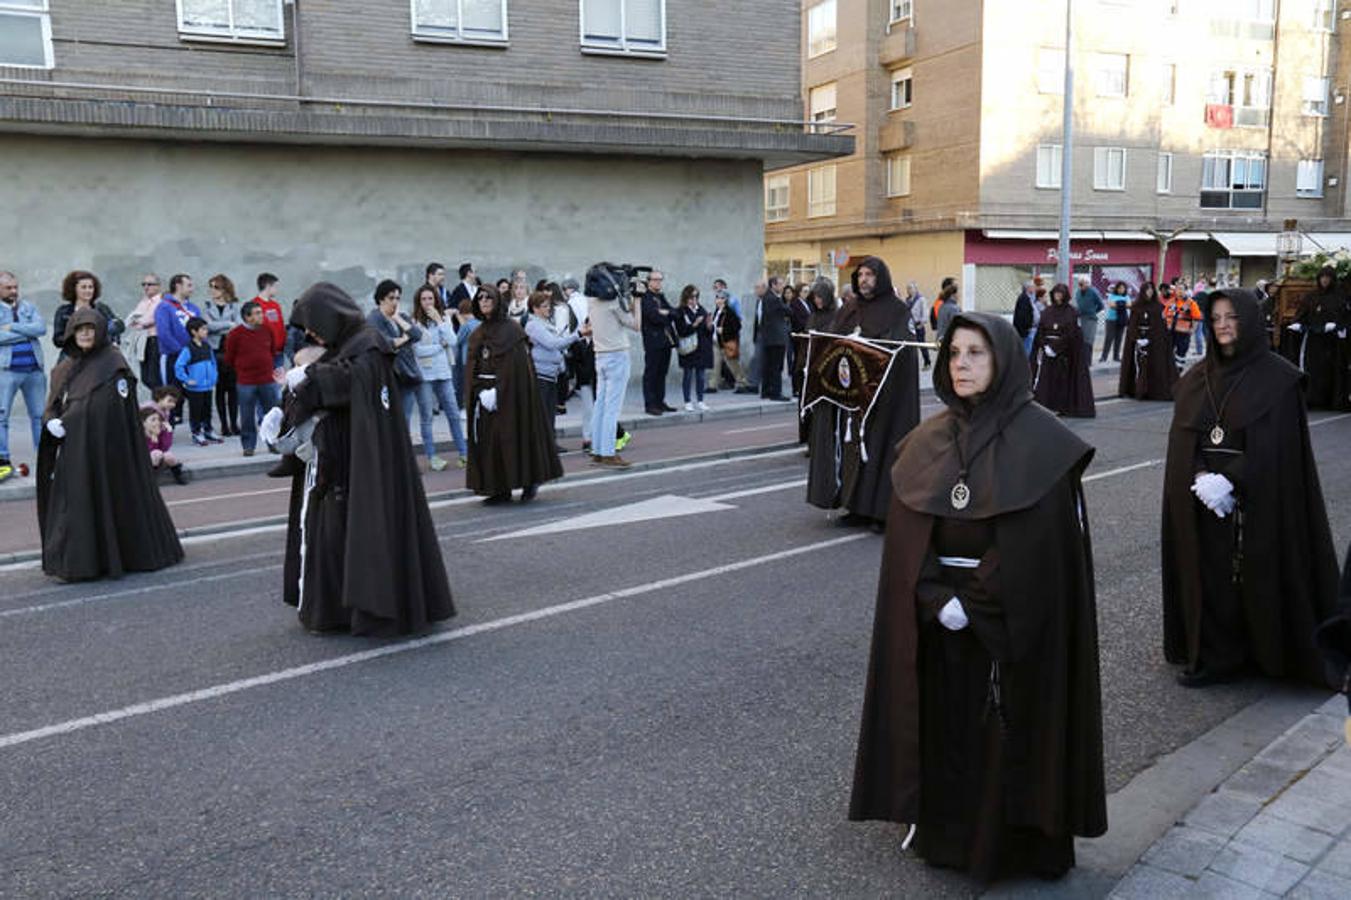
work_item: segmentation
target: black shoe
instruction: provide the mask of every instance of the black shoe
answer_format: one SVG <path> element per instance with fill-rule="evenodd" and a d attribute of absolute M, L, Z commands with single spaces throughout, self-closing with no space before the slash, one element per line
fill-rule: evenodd
<path fill-rule="evenodd" d="M 486 506 L 492 506 L 505 504 L 511 502 L 511 494 L 509 491 L 502 494 L 497 494 L 489 496 L 483 499 L 482 503 Z"/>
<path fill-rule="evenodd" d="M 661 403 L 661 409 L 665 412 L 676 412 L 679 410 L 677 408 L 665 403 Z"/>
<path fill-rule="evenodd" d="M 705 389 L 705 394 L 711 394 L 718 393 L 719 389 L 715 387 L 710 387 Z"/>
<path fill-rule="evenodd" d="M 180 485 L 186 485 L 190 483 L 191 479 L 190 473 L 186 472 L 181 464 L 172 467 L 170 471 L 175 482 Z"/>
<path fill-rule="evenodd" d="M 874 519 L 870 521 L 869 526 L 873 533 L 881 535 L 885 533 L 886 525 L 884 521 Z"/>
<path fill-rule="evenodd" d="M 1203 666 L 1195 670 L 1184 670 L 1176 676 L 1177 683 L 1182 686 L 1192 688 L 1197 688 L 1233 682 L 1238 679 L 1240 673 L 1236 670 L 1232 670 L 1223 672 L 1213 671 Z"/>
<path fill-rule="evenodd" d="M 758 389 L 748 386 L 746 387 L 739 387 L 734 390 L 734 394 L 753 394 L 758 393 Z"/>
<path fill-rule="evenodd" d="M 520 498 L 520 502 L 527 503 L 533 500 L 538 495 L 538 485 L 530 485 L 523 489 Z"/>
<path fill-rule="evenodd" d="M 869 517 L 851 512 L 847 512 L 836 520 L 837 524 L 843 527 L 858 527 L 868 525 L 873 521 Z"/>
<path fill-rule="evenodd" d="M 766 397 L 764 399 L 774 402 L 792 402 L 792 398 L 785 396 L 780 395 L 776 396 L 772 396 Z"/>
<path fill-rule="evenodd" d="M 647 407 L 645 410 L 646 414 L 654 416 L 660 416 L 664 414 L 665 410 L 661 408 L 655 407 Z"/>

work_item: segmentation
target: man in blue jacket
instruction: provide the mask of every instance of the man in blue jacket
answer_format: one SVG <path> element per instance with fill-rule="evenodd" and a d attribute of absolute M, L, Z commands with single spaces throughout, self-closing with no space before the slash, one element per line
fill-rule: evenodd
<path fill-rule="evenodd" d="M 1100 294 L 1092 285 L 1089 276 L 1081 275 L 1078 279 L 1078 287 L 1074 298 L 1078 313 L 1080 326 L 1084 341 L 1087 346 L 1087 353 L 1091 361 L 1098 323 L 1098 316 L 1105 308 L 1105 304 Z"/>
<path fill-rule="evenodd" d="M 194 289 L 193 281 L 188 275 L 179 273 L 170 279 L 168 292 L 164 294 L 155 312 L 155 323 L 161 359 L 161 374 L 162 384 L 182 387 L 175 372 L 175 365 L 180 352 L 191 342 L 186 326 L 189 319 L 201 317 L 200 309 L 189 302 Z M 182 417 L 181 410 L 176 408 L 172 424 L 176 426 Z"/>
<path fill-rule="evenodd" d="M 39 443 L 47 388 L 43 365 L 43 352 L 39 338 L 46 333 L 46 324 L 35 305 L 18 299 L 19 286 L 15 274 L 0 270 L 0 483 L 14 474 L 9 447 L 9 420 L 15 395 L 21 393 L 30 419 L 34 453 Z"/>

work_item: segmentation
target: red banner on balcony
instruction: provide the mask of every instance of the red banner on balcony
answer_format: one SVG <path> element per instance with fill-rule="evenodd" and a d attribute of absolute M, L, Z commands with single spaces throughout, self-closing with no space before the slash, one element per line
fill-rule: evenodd
<path fill-rule="evenodd" d="M 1207 104 L 1205 110 L 1205 120 L 1207 125 L 1211 127 L 1228 129 L 1234 126 L 1234 107 L 1227 104 Z"/>

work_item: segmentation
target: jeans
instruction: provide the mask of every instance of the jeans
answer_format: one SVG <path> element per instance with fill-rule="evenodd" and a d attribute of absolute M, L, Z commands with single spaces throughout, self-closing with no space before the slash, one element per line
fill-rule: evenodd
<path fill-rule="evenodd" d="M 555 421 L 557 413 L 558 385 L 556 380 L 536 375 L 536 384 L 542 410 L 548 429 L 549 438 L 552 447 L 558 447 L 555 425 Z"/>
<path fill-rule="evenodd" d="M 1080 324 L 1084 342 L 1087 348 L 1087 352 L 1088 358 L 1091 363 L 1094 346 L 1096 339 L 1098 322 L 1096 318 L 1080 318 Z"/>
<path fill-rule="evenodd" d="M 1206 337 L 1205 332 L 1205 320 L 1197 322 L 1194 332 L 1195 351 L 1200 355 L 1204 355 L 1205 349 L 1205 341 Z"/>
<path fill-rule="evenodd" d="M 6 369 L 0 369 L 0 460 L 10 461 L 9 434 L 9 423 L 15 396 L 21 393 L 29 416 L 33 445 L 32 452 L 36 454 L 42 430 L 42 418 L 45 408 L 47 385 L 45 374 L 40 369 L 29 372 L 16 372 Z"/>
<path fill-rule="evenodd" d="M 706 369 L 690 367 L 683 370 L 682 379 L 682 389 L 685 403 L 690 403 L 692 398 L 692 391 L 696 391 L 698 401 L 702 402 L 704 398 Z"/>
<path fill-rule="evenodd" d="M 1037 334 L 1037 330 L 1034 326 L 1022 340 L 1025 358 L 1031 359 L 1033 345 Z"/>
<path fill-rule="evenodd" d="M 464 458 L 467 454 L 467 446 L 461 421 L 460 409 L 455 399 L 452 379 L 434 380 L 424 380 L 405 392 L 404 412 L 410 423 L 414 404 L 418 407 L 421 435 L 425 454 L 430 458 L 436 455 L 436 446 L 434 434 L 435 407 L 438 402 L 448 420 L 458 455 Z"/>
<path fill-rule="evenodd" d="M 592 422 L 593 453 L 606 458 L 616 454 L 615 446 L 618 421 L 623 404 L 631 366 L 629 354 L 626 350 L 600 352 L 596 354 L 596 396 Z"/>
<path fill-rule="evenodd" d="M 592 438 L 592 422 L 595 404 L 595 389 L 593 385 L 580 385 L 576 392 L 581 402 L 581 420 L 583 441 L 589 443 Z"/>
<path fill-rule="evenodd" d="M 1125 322 L 1117 320 L 1107 320 L 1104 342 L 1099 362 L 1106 361 L 1109 351 L 1114 361 L 1120 361 L 1120 351 L 1125 329 Z"/>
<path fill-rule="evenodd" d="M 258 433 L 257 427 L 259 415 L 264 415 L 272 409 L 281 405 L 280 387 L 271 382 L 256 385 L 238 384 L 239 426 L 242 447 L 246 450 L 252 450 L 256 448 Z"/>

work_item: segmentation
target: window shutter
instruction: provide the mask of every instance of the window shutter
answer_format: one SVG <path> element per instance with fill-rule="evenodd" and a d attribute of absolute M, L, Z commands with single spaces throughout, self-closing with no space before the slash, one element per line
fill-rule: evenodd
<path fill-rule="evenodd" d="M 181 0 L 182 23 L 183 27 L 210 29 L 229 29 L 229 0 Z"/>
<path fill-rule="evenodd" d="M 463 14 L 462 26 L 467 37 L 486 36 L 500 37 L 505 29 L 502 19 L 503 6 L 500 0 L 462 0 Z"/>
<path fill-rule="evenodd" d="M 583 4 L 583 24 L 584 32 L 587 37 L 618 41 L 620 37 L 621 0 L 586 0 Z"/>
<path fill-rule="evenodd" d="M 647 44 L 660 45 L 662 41 L 662 0 L 625 0 L 625 20 L 628 40 Z"/>
<path fill-rule="evenodd" d="M 281 5 L 275 0 L 233 0 L 234 10 L 234 24 L 237 31 L 275 35 L 283 34 Z"/>

